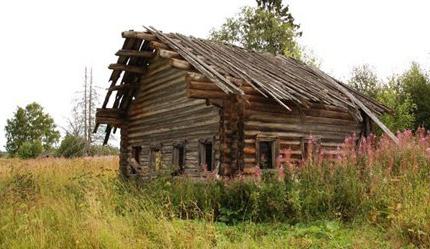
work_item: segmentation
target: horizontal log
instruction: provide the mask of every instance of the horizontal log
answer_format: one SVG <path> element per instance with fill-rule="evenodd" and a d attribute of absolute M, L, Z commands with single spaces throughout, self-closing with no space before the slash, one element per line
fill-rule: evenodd
<path fill-rule="evenodd" d="M 121 111 L 117 109 L 109 108 L 105 108 L 101 109 L 97 109 L 96 114 L 96 122 L 102 124 L 107 124 L 116 126 L 120 126 L 123 122 L 124 118 L 124 112 Z"/>
<path fill-rule="evenodd" d="M 254 147 L 245 147 L 243 150 L 244 153 L 247 154 L 251 155 L 256 154 L 256 148 Z"/>
<path fill-rule="evenodd" d="M 141 67 L 135 66 L 126 65 L 118 64 L 110 64 L 108 68 L 112 70 L 118 70 L 135 73 L 142 74 L 146 73 L 146 69 Z"/>
<path fill-rule="evenodd" d="M 115 91 L 124 89 L 128 89 L 135 88 L 133 89 L 139 88 L 139 84 L 136 84 L 127 83 L 119 85 L 118 85 L 108 88 L 108 91 Z"/>
<path fill-rule="evenodd" d="M 157 55 L 163 58 L 168 58 L 166 59 L 174 58 L 178 59 L 182 57 L 178 54 L 178 53 L 171 50 L 163 49 L 162 50 L 161 48 L 157 50 Z"/>
<path fill-rule="evenodd" d="M 189 89 L 203 90 L 218 91 L 221 93 L 224 93 L 218 86 L 211 82 L 192 81 L 188 81 L 187 84 Z"/>
<path fill-rule="evenodd" d="M 184 70 L 188 70 L 192 68 L 191 64 L 184 60 L 177 59 L 171 58 L 169 64 L 178 69 Z"/>
<path fill-rule="evenodd" d="M 166 49 L 170 48 L 165 44 L 157 41 L 151 41 L 150 44 L 149 44 L 151 48 L 156 49 Z"/>
<path fill-rule="evenodd" d="M 217 91 L 201 90 L 197 90 L 189 89 L 187 92 L 187 96 L 191 98 L 196 98 L 215 99 L 223 99 L 228 98 L 228 95 L 223 92 Z"/>
<path fill-rule="evenodd" d="M 142 40 L 153 41 L 157 39 L 158 38 L 154 35 L 150 33 L 146 32 L 129 31 L 125 31 L 123 32 L 122 33 L 122 37 L 125 38 L 142 39 Z"/>
<path fill-rule="evenodd" d="M 189 80 L 196 81 L 210 82 L 210 79 L 209 79 L 204 75 L 200 73 L 192 72 L 188 72 L 187 77 Z M 255 91 L 251 86 L 247 86 L 245 81 L 239 78 L 237 78 L 230 76 L 225 76 L 225 78 L 236 85 L 241 86 L 243 85 L 247 91 Z M 217 69 L 216 67 L 212 66 L 211 66 L 212 68 Z"/>
<path fill-rule="evenodd" d="M 145 58 L 152 58 L 154 57 L 154 53 L 150 51 L 145 51 L 129 50 L 124 49 L 117 51 L 115 55 L 118 56 L 136 57 Z"/>

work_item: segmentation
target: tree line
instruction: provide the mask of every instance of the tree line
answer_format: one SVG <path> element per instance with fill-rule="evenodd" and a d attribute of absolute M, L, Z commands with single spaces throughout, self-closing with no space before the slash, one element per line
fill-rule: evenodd
<path fill-rule="evenodd" d="M 417 63 L 411 63 L 410 68 L 403 73 L 393 75 L 385 81 L 379 78 L 372 67 L 366 64 L 352 68 L 352 73 L 348 83 L 362 93 L 377 100 L 391 109 L 391 113 L 387 113 L 381 117 L 382 121 L 394 132 L 410 129 L 415 130 L 420 127 L 430 130 L 430 74 Z"/>
<path fill-rule="evenodd" d="M 84 83 L 81 91 L 76 92 L 76 97 L 73 101 L 74 105 L 70 117 L 67 121 L 67 126 L 63 127 L 65 134 L 60 144 L 60 132 L 53 119 L 44 109 L 41 105 L 35 102 L 31 103 L 24 107 L 18 107 L 16 111 L 8 121 L 5 127 L 7 141 L 5 148 L 8 156 L 13 157 L 18 157 L 26 159 L 44 156 L 72 157 L 89 156 L 108 155 L 119 154 L 118 149 L 112 146 L 101 146 L 102 134 L 93 132 L 95 121 L 96 106 L 98 105 L 98 96 L 97 89 L 93 83 L 92 68 L 88 71 L 85 67 L 84 79 Z"/>
<path fill-rule="evenodd" d="M 83 89 L 77 96 L 66 130 L 66 135 L 59 146 L 55 146 L 60 140 L 60 134 L 53 120 L 38 103 L 33 103 L 23 108 L 19 107 L 11 119 L 7 119 L 6 132 L 7 143 L 5 148 L 11 156 L 18 156 L 26 158 L 39 156 L 45 153 L 68 157 L 100 154 L 107 153 L 117 153 L 116 149 L 99 146 L 97 141 L 100 140 L 101 134 L 93 134 L 95 109 L 98 99 L 97 91 L 92 83 L 92 69 L 89 75 L 86 68 Z M 216 41 L 223 42 L 262 52 L 285 55 L 313 66 L 319 66 L 318 60 L 310 51 L 299 44 L 298 39 L 303 33 L 287 5 L 281 0 L 256 0 L 256 7 L 246 6 L 236 15 L 228 19 L 218 28 L 212 29 L 209 38 Z M 381 117 L 382 121 L 394 132 L 406 129 L 415 129 L 421 126 L 430 130 L 430 75 L 416 63 L 412 63 L 411 67 L 404 73 L 395 75 L 384 81 L 379 78 L 372 67 L 368 65 L 361 65 L 353 68 L 348 83 L 363 94 L 376 99 L 390 108 L 392 112 Z"/>
<path fill-rule="evenodd" d="M 257 7 L 246 6 L 235 16 L 227 19 L 220 27 L 212 30 L 210 35 L 211 39 L 236 45 L 249 49 L 276 54 L 280 54 L 294 58 L 306 64 L 319 67 L 319 61 L 313 54 L 298 43 L 298 39 L 303 33 L 291 12 L 288 5 L 284 4 L 282 0 L 256 0 Z M 406 129 L 416 129 L 420 126 L 430 130 L 430 74 L 416 63 L 412 63 L 410 68 L 406 72 L 394 75 L 384 81 L 379 78 L 372 67 L 368 65 L 360 65 L 353 68 L 351 75 L 347 82 L 353 87 L 362 93 L 379 101 L 391 109 L 391 113 L 386 114 L 380 119 L 394 132 Z M 377 134 L 382 132 L 376 129 Z"/>

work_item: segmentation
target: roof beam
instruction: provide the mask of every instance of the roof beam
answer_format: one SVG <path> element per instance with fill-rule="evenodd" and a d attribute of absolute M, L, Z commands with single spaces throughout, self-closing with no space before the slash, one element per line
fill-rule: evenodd
<path fill-rule="evenodd" d="M 150 51 L 142 51 L 130 50 L 122 49 L 115 53 L 116 56 L 139 57 L 146 58 L 149 58 L 147 59 L 155 57 L 154 56 L 154 53 Z"/>
<path fill-rule="evenodd" d="M 119 64 L 110 64 L 108 68 L 112 70 L 119 70 L 134 73 L 140 74 L 144 74 L 146 71 L 146 69 L 138 66 L 134 66 Z"/>
<path fill-rule="evenodd" d="M 138 88 L 139 85 L 134 83 L 130 84 L 131 83 L 127 83 L 125 84 L 117 85 L 109 88 L 106 90 L 111 91 L 115 91 L 124 89 L 129 88 Z"/>
<path fill-rule="evenodd" d="M 144 32 L 129 31 L 126 31 L 122 32 L 122 37 L 125 38 L 142 39 L 142 40 L 153 41 L 157 39 L 156 36 L 150 33 Z"/>

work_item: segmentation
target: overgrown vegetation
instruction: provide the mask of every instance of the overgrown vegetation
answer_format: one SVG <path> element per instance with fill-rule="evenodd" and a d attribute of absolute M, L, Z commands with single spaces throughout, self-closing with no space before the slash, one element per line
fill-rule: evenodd
<path fill-rule="evenodd" d="M 56 156 L 60 157 L 69 158 L 73 158 L 87 156 L 97 156 L 118 155 L 119 153 L 119 149 L 109 145 L 105 146 L 95 144 L 87 145 L 87 141 L 82 137 L 69 134 L 65 136 L 56 152 Z"/>
<path fill-rule="evenodd" d="M 430 129 L 430 102 L 428 97 L 430 93 L 430 75 L 416 63 L 412 63 L 410 68 L 401 75 L 394 75 L 386 81 L 380 80 L 374 71 L 369 65 L 363 65 L 353 68 L 349 84 L 364 94 L 377 100 L 391 109 L 392 113 L 383 115 L 381 119 L 389 128 L 395 132 L 407 129 L 416 129 L 421 126 L 425 127 L 426 129 Z"/>
<path fill-rule="evenodd" d="M 401 145 L 396 147 L 386 137 L 377 142 L 374 137 L 363 140 L 356 149 L 353 138 L 347 139 L 337 158 L 319 158 L 296 167 L 290 163 L 287 150 L 277 172 L 259 174 L 230 180 L 218 180 L 209 176 L 208 180 L 173 179 L 167 176 L 150 182 L 125 181 L 117 177 L 117 158 L 17 160 L 0 158 L 0 248 L 128 248 L 239 248 L 284 247 L 288 245 L 295 248 L 388 248 L 405 246 L 409 248 L 430 246 L 430 137 L 420 129 L 414 137 L 410 131 L 399 134 Z"/>
<path fill-rule="evenodd" d="M 35 102 L 28 105 L 24 108 L 18 107 L 12 118 L 8 119 L 5 129 L 7 142 L 6 143 L 6 149 L 10 156 L 19 156 L 22 158 L 32 158 L 36 157 L 45 151 L 48 152 L 53 149 L 53 145 L 59 140 L 60 134 L 57 130 L 54 121 L 50 115 L 45 112 L 42 106 Z"/>
<path fill-rule="evenodd" d="M 288 5 L 284 5 L 281 0 L 257 0 L 257 7 L 253 7 L 247 6 L 242 8 L 241 12 L 237 16 L 227 19 L 225 23 L 218 29 L 211 30 L 211 39 L 241 46 L 248 49 L 286 55 L 293 57 L 298 59 L 302 57 L 302 52 L 297 42 L 297 38 L 301 36 L 300 26 L 295 21 L 289 10 Z"/>

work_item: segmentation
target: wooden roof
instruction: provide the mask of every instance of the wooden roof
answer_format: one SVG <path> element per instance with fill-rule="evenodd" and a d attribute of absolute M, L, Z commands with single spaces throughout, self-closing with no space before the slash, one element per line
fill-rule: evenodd
<path fill-rule="evenodd" d="M 231 45 L 174 33 L 163 33 L 151 27 L 144 32 L 126 31 L 121 34 L 125 39 L 123 48 L 115 54 L 119 56 L 117 63 L 108 67 L 113 70 L 110 80 L 111 84 L 102 108 L 97 111 L 98 120 L 103 120 L 102 116 L 113 117 L 121 117 L 126 111 L 131 102 L 140 78 L 144 73 L 152 58 L 157 55 L 169 58 L 175 63 L 181 62 L 190 64 L 184 66 L 202 74 L 227 94 L 244 95 L 241 86 L 245 85 L 250 86 L 259 92 L 265 97 L 272 98 L 290 111 L 292 107 L 286 103 L 294 103 L 301 106 L 308 107 L 313 103 L 321 103 L 347 109 L 361 121 L 361 110 L 370 115 L 378 115 L 391 110 L 374 100 L 363 95 L 318 69 L 291 58 L 280 55 L 275 55 L 253 51 Z M 117 127 L 117 123 L 105 121 L 108 125 L 107 130 L 106 143 L 113 126 Z M 117 91 L 112 107 L 106 107 L 113 91 Z"/>

